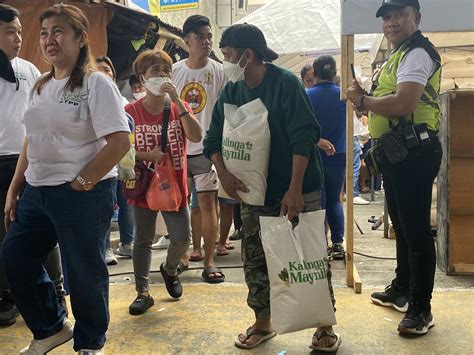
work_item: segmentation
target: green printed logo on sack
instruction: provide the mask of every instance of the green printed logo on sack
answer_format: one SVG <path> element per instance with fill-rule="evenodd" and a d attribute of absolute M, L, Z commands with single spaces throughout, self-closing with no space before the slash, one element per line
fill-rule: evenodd
<path fill-rule="evenodd" d="M 252 150 L 252 143 L 248 142 L 242 142 L 236 141 L 226 137 L 222 143 L 222 156 L 227 160 L 231 159 L 245 161 L 251 161 L 250 151 Z"/>
<path fill-rule="evenodd" d="M 285 267 L 278 275 L 281 280 L 282 280 L 289 288 L 290 284 L 301 283 L 308 283 L 312 284 L 316 281 L 327 278 L 327 260 L 325 257 L 324 259 L 309 262 L 305 261 L 301 262 L 291 261 L 288 264 L 288 268 Z"/>

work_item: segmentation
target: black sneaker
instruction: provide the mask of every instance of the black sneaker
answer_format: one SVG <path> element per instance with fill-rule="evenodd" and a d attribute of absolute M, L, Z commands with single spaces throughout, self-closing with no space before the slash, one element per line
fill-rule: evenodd
<path fill-rule="evenodd" d="M 180 298 L 182 295 L 183 291 L 181 283 L 178 276 L 177 275 L 173 276 L 169 275 L 165 269 L 164 267 L 164 263 L 163 262 L 160 266 L 160 271 L 165 283 L 166 287 L 167 290 L 170 296 L 174 298 Z"/>
<path fill-rule="evenodd" d="M 16 319 L 19 314 L 14 302 L 9 293 L 3 293 L 2 297 L 0 301 L 0 326 L 4 326 L 4 327 L 13 325 L 16 321 Z"/>
<path fill-rule="evenodd" d="M 398 311 L 403 313 L 408 311 L 408 301 L 409 299 L 407 295 L 394 289 L 391 285 L 386 287 L 384 292 L 375 292 L 371 294 L 371 298 L 372 302 L 379 305 L 388 307 L 392 307 Z"/>
<path fill-rule="evenodd" d="M 243 231 L 240 229 L 236 230 L 235 230 L 233 234 L 229 237 L 229 240 L 233 241 L 242 239 L 243 235 Z"/>
<path fill-rule="evenodd" d="M 154 301 L 152 297 L 143 295 L 138 295 L 131 305 L 129 307 L 129 313 L 132 315 L 139 315 L 145 313 L 148 309 L 154 305 Z"/>
<path fill-rule="evenodd" d="M 417 310 L 417 306 L 411 306 L 402 320 L 398 325 L 398 329 L 399 333 L 408 334 L 423 335 L 427 333 L 429 329 L 435 325 L 434 318 L 430 310 L 421 311 Z"/>
<path fill-rule="evenodd" d="M 340 243 L 333 243 L 331 250 L 331 256 L 333 260 L 343 260 L 345 256 L 345 250 L 342 244 Z"/>

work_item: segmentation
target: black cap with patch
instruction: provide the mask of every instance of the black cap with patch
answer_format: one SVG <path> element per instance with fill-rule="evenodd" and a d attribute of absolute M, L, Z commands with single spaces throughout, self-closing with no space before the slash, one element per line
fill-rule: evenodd
<path fill-rule="evenodd" d="M 420 9 L 419 1 L 417 0 L 383 0 L 383 2 L 381 6 L 378 10 L 376 14 L 376 18 L 383 16 L 385 12 L 391 8 L 403 8 L 408 6 L 412 6 L 413 7 L 417 10 L 419 11 Z"/>
<path fill-rule="evenodd" d="M 267 46 L 267 44 L 264 35 L 260 29 L 253 25 L 245 23 L 241 24 L 236 24 L 229 27 L 223 32 L 219 45 L 220 49 L 226 46 L 236 48 L 248 48 L 252 49 L 260 55 L 264 61 L 270 62 L 278 58 L 278 54 Z"/>
<path fill-rule="evenodd" d="M 184 23 L 183 26 L 183 35 L 185 36 L 192 32 L 196 33 L 196 32 L 200 27 L 205 26 L 210 26 L 210 21 L 208 17 L 201 15 L 193 15 L 189 17 L 188 17 Z"/>

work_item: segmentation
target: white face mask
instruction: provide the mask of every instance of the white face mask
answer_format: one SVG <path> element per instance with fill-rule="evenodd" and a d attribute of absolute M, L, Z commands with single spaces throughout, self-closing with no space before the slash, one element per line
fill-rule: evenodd
<path fill-rule="evenodd" d="M 146 92 L 139 92 L 135 93 L 132 93 L 133 96 L 135 100 L 139 100 L 145 97 L 146 96 Z"/>
<path fill-rule="evenodd" d="M 154 96 L 161 96 L 166 95 L 160 92 L 161 87 L 164 83 L 171 82 L 172 82 L 170 78 L 166 77 L 151 77 L 151 78 L 144 80 L 144 84 L 145 88 L 149 90 Z"/>
<path fill-rule="evenodd" d="M 225 61 L 223 61 L 223 70 L 225 74 L 231 82 L 236 82 L 241 81 L 245 79 L 245 69 L 247 65 L 247 64 L 242 68 L 239 64 L 245 54 L 245 51 L 237 63 L 232 63 Z"/>

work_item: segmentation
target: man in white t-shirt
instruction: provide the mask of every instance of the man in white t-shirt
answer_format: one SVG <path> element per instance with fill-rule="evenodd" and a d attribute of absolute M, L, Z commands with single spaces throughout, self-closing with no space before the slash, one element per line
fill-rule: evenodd
<path fill-rule="evenodd" d="M 209 18 L 201 15 L 193 15 L 186 20 L 183 26 L 184 39 L 189 51 L 189 58 L 179 61 L 173 65 L 173 82 L 176 86 L 181 99 L 189 103 L 204 132 L 208 130 L 210 123 L 213 109 L 218 97 L 226 82 L 225 76 L 221 64 L 209 58 L 212 46 L 212 36 Z M 188 179 L 193 188 L 197 193 L 198 204 L 197 208 L 192 208 L 193 252 L 190 256 L 191 261 L 197 261 L 202 259 L 200 247 L 202 234 L 204 241 L 205 252 L 203 277 L 205 281 L 213 283 L 224 281 L 224 274 L 214 266 L 213 257 L 217 235 L 218 218 L 216 204 L 216 196 L 218 189 L 218 182 L 217 175 L 210 160 L 203 156 L 203 145 L 202 140 L 198 143 L 188 142 Z"/>
<path fill-rule="evenodd" d="M 18 17 L 19 13 L 16 9 L 0 3 L 0 133 L 0 299 L 0 326 L 9 326 L 15 323 L 18 312 L 10 293 L 3 266 L 3 260 L 1 260 L 3 240 L 5 236 L 4 209 L 7 192 L 14 173 L 19 154 L 25 138 L 25 129 L 22 122 L 24 113 L 27 109 L 30 92 L 36 80 L 40 76 L 40 72 L 33 64 L 18 57 L 22 42 L 21 31 L 21 24 Z M 58 250 L 54 249 L 50 255 L 47 265 L 48 272 L 58 288 L 58 295 L 62 297 L 62 279 Z"/>

